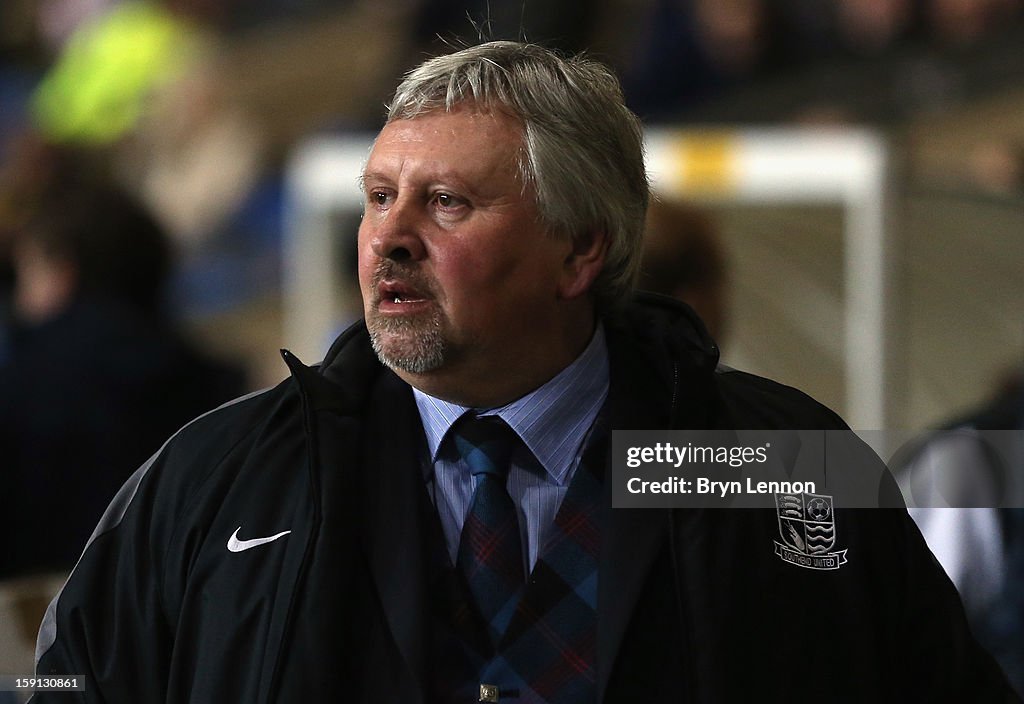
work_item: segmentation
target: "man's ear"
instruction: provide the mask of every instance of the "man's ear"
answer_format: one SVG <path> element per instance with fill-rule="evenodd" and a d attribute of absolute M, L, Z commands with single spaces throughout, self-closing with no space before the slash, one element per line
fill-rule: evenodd
<path fill-rule="evenodd" d="M 580 234 L 573 238 L 572 247 L 563 264 L 562 276 L 559 287 L 559 295 L 566 300 L 571 300 L 587 293 L 604 266 L 608 243 L 608 236 L 602 231 L 593 231 Z"/>

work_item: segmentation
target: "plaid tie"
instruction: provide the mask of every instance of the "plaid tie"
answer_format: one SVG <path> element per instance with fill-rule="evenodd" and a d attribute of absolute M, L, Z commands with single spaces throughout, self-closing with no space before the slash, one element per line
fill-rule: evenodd
<path fill-rule="evenodd" d="M 512 452 L 521 439 L 502 419 L 492 416 L 480 418 L 468 414 L 452 429 L 456 450 L 469 466 L 476 483 L 472 501 L 462 529 L 456 567 L 465 579 L 480 614 L 488 626 L 492 644 L 496 644 L 512 616 L 525 582 L 520 532 L 516 508 L 506 488 Z"/>

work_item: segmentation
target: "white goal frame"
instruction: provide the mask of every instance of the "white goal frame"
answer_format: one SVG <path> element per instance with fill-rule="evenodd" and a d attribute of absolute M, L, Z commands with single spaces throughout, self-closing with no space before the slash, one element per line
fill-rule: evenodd
<path fill-rule="evenodd" d="M 888 163 L 886 144 L 880 136 L 867 130 L 790 128 L 710 131 L 689 129 L 651 128 L 646 131 L 647 164 L 653 187 L 662 193 L 703 201 L 757 204 L 832 204 L 841 207 L 844 215 L 844 356 L 846 404 L 843 414 L 855 429 L 884 429 L 890 419 L 889 397 L 892 368 L 890 310 L 887 304 L 892 291 L 887 223 Z M 286 174 L 287 199 L 283 256 L 283 331 L 285 343 L 303 359 L 318 359 L 346 304 L 337 264 L 333 213 L 360 210 L 362 201 L 357 181 L 374 138 L 367 134 L 313 138 L 300 146 L 293 155 Z"/>

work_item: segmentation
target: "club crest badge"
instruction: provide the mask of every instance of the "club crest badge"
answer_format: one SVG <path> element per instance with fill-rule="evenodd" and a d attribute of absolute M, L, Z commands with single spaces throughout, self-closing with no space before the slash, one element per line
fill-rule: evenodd
<path fill-rule="evenodd" d="M 786 494 L 776 493 L 775 497 L 781 541 L 775 541 L 775 553 L 785 562 L 809 569 L 824 570 L 834 570 L 847 563 L 846 549 L 834 551 L 836 540 L 836 528 L 834 519 L 833 500 L 831 496 L 807 493 L 797 494 Z"/>

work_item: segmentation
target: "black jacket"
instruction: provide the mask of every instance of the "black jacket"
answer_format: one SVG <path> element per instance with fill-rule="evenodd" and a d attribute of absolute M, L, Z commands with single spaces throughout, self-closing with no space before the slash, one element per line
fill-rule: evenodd
<path fill-rule="evenodd" d="M 81 674 L 87 678 L 86 702 L 422 702 L 430 669 L 426 541 L 432 515 L 414 455 L 422 436 L 410 389 L 376 361 L 361 323 L 340 336 L 320 368 L 307 368 L 285 352 L 292 379 L 199 418 L 180 432 L 128 482 L 109 509 L 61 594 L 51 607 L 40 633 L 38 674 Z M 774 511 L 610 509 L 610 491 L 602 519 L 598 631 L 598 689 L 601 702 L 894 701 L 1013 702 L 1000 673 L 969 636 L 957 595 L 903 510 L 844 512 L 835 519 L 850 561 L 841 569 L 821 572 L 784 563 L 771 549 L 780 529 Z M 800 392 L 742 373 L 717 369 L 717 352 L 690 311 L 659 298 L 634 309 L 622 322 L 606 321 L 611 366 L 610 415 L 612 428 L 838 428 L 839 418 Z M 272 536 L 291 531 L 266 545 L 230 553 L 228 539 Z M 76 701 L 74 697 L 37 694 L 34 703 Z"/>

